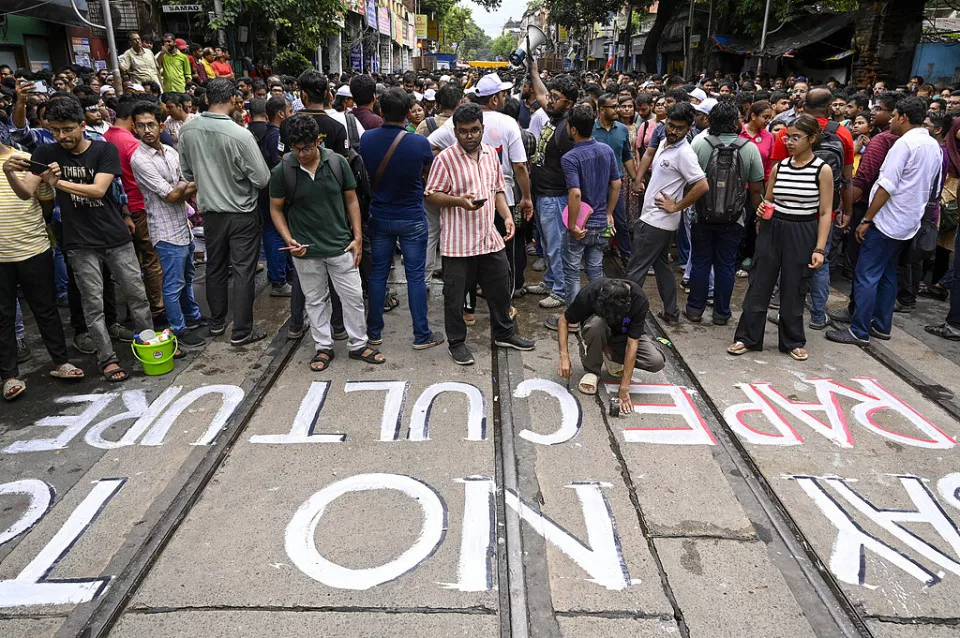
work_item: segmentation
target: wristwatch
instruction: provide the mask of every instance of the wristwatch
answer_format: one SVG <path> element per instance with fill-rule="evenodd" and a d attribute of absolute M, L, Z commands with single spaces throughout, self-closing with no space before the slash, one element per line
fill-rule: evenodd
<path fill-rule="evenodd" d="M 863 219 L 860 223 L 860 225 L 871 225 L 873 224 L 873 220 L 871 219 Z"/>

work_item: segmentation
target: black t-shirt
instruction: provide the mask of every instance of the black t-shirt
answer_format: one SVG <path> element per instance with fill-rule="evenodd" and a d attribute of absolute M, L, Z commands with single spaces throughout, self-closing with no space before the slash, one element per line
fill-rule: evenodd
<path fill-rule="evenodd" d="M 124 223 L 119 202 L 115 199 L 111 186 L 103 198 L 91 199 L 69 194 L 57 188 L 56 194 L 62 216 L 64 249 L 91 249 L 114 248 L 131 241 L 131 237 Z M 109 142 L 92 141 L 86 151 L 77 155 L 63 149 L 56 142 L 39 146 L 34 153 L 32 160 L 46 164 L 57 162 L 61 169 L 61 180 L 79 184 L 93 185 L 95 174 L 104 173 L 118 176 L 122 173 L 118 148 Z"/>
<path fill-rule="evenodd" d="M 631 306 L 628 314 L 619 326 L 609 325 L 613 335 L 624 334 L 629 338 L 638 339 L 644 334 L 644 324 L 649 308 L 649 303 L 647 297 L 637 284 L 626 280 L 620 280 L 629 285 L 631 292 Z M 581 288 L 573 303 L 566 308 L 565 316 L 569 323 L 581 323 L 594 314 L 594 305 L 598 297 L 605 278 L 598 278 Z"/>
<path fill-rule="evenodd" d="M 574 147 L 574 142 L 570 136 L 567 127 L 567 119 L 564 117 L 554 123 L 556 129 L 551 131 L 551 125 L 545 126 L 538 141 L 538 160 L 534 164 L 532 171 L 532 178 L 534 194 L 541 196 L 568 196 L 568 191 L 561 163 L 562 156 Z"/>
<path fill-rule="evenodd" d="M 324 146 L 328 149 L 334 151 L 347 158 L 349 145 L 346 129 L 339 121 L 335 120 L 323 111 L 303 110 L 298 112 L 298 114 L 312 115 L 318 124 L 320 130 L 319 137 Z M 281 123 L 281 140 L 285 147 L 289 147 L 285 126 L 287 120 Z"/>

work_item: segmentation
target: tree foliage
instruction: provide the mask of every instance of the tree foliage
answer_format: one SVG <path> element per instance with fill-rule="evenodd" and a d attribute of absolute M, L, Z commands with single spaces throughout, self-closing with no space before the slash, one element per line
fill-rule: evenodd
<path fill-rule="evenodd" d="M 270 25 L 277 30 L 278 40 L 289 49 L 312 55 L 316 50 L 324 36 L 340 30 L 336 21 L 343 12 L 343 6 L 340 0 L 223 0 L 223 12 L 219 17 L 211 22 L 210 27 L 216 29 L 244 25 Z"/>
<path fill-rule="evenodd" d="M 498 56 L 502 60 L 508 59 L 506 58 L 515 51 L 517 44 L 517 37 L 512 34 L 504 34 L 493 40 L 491 44 L 491 52 L 493 56 Z"/>
<path fill-rule="evenodd" d="M 611 12 L 616 13 L 624 4 L 622 0 L 543 0 L 543 4 L 550 10 L 550 21 L 558 25 L 572 28 L 578 26 L 592 24 L 596 22 L 604 23 Z M 638 2 L 637 5 L 644 4 L 649 4 L 649 2 Z"/>
<path fill-rule="evenodd" d="M 449 52 L 457 52 L 459 59 L 478 59 L 481 53 L 486 57 L 490 57 L 491 53 L 490 49 L 491 43 L 490 39 L 474 21 L 471 8 L 457 5 L 451 8 L 441 22 L 444 43 L 442 50 Z"/>

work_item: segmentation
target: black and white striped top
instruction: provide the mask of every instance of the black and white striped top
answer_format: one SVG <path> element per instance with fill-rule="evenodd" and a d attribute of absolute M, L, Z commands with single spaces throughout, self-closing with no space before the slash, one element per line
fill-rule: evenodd
<path fill-rule="evenodd" d="M 819 174 L 824 161 L 816 157 L 808 164 L 800 168 L 793 166 L 793 157 L 788 157 L 778 164 L 777 174 L 773 189 L 775 212 L 782 215 L 803 216 L 818 215 L 820 207 Z"/>

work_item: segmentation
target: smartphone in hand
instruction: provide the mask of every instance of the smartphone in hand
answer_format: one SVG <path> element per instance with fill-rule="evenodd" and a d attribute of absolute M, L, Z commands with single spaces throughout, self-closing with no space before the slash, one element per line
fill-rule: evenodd
<path fill-rule="evenodd" d="M 29 161 L 30 166 L 29 171 L 33 174 L 39 176 L 46 172 L 50 167 L 46 164 L 41 163 L 30 160 Z"/>
<path fill-rule="evenodd" d="M 484 199 L 474 200 L 472 202 L 474 206 L 478 207 L 482 206 L 486 203 L 487 199 L 488 198 L 482 198 Z"/>

